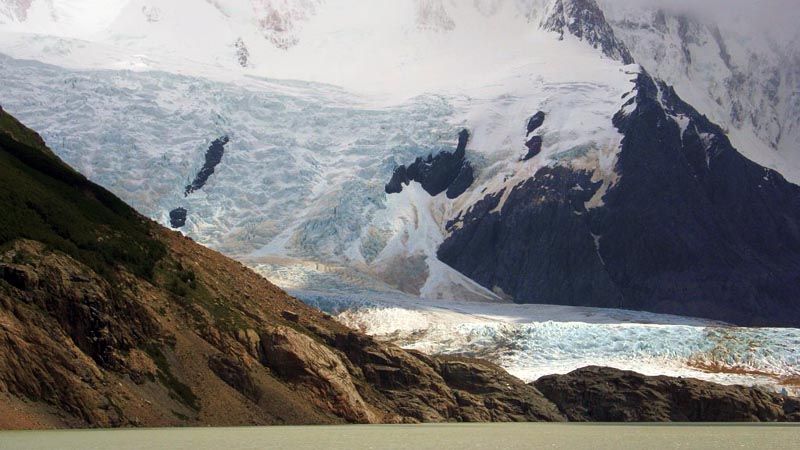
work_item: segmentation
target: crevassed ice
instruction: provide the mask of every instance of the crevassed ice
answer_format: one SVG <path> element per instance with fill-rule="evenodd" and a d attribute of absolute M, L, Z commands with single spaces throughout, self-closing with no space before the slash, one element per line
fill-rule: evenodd
<path fill-rule="evenodd" d="M 383 207 L 383 184 L 397 164 L 437 150 L 455 139 L 455 127 L 447 123 L 453 108 L 436 96 L 421 97 L 398 107 L 376 109 L 359 107 L 356 99 L 332 87 L 299 82 L 254 82 L 255 88 L 155 72 L 74 71 L 0 56 L 0 73 L 5 87 L 0 95 L 2 106 L 39 132 L 63 159 L 149 216 L 168 224 L 168 211 L 181 205 L 190 211 L 186 232 L 202 243 L 233 254 L 246 254 L 267 244 L 292 224 L 297 227 L 292 247 L 298 254 L 337 255 L 344 251 L 335 244 L 355 240 L 376 209 Z M 183 188 L 203 164 L 203 156 L 210 142 L 223 135 L 231 136 L 223 159 L 203 189 L 185 198 Z"/>
<path fill-rule="evenodd" d="M 401 346 L 435 354 L 464 354 L 492 360 L 523 380 L 532 381 L 544 375 L 567 372 L 590 365 L 608 366 L 653 375 L 687 376 L 728 384 L 762 385 L 771 388 L 797 393 L 796 377 L 800 375 L 800 329 L 742 328 L 672 316 L 626 311 L 543 305 L 492 305 L 451 302 L 416 302 L 398 298 L 396 294 L 326 294 L 308 291 L 292 291 L 296 296 L 313 305 L 334 313 L 345 324 Z"/>

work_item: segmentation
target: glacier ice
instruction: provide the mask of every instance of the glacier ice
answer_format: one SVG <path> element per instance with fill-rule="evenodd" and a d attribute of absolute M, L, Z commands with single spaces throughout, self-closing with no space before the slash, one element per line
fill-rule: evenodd
<path fill-rule="evenodd" d="M 758 385 L 770 389 L 800 394 L 793 381 L 800 373 L 800 329 L 742 328 L 672 316 L 627 311 L 544 305 L 491 305 L 476 303 L 422 301 L 405 298 L 399 293 L 335 294 L 296 289 L 292 294 L 315 306 L 332 313 L 345 324 L 401 346 L 429 353 L 466 355 L 491 360 L 527 382 L 549 374 L 566 373 L 591 364 L 635 371 L 648 375 L 664 375 L 696 378 L 727 384 Z"/>

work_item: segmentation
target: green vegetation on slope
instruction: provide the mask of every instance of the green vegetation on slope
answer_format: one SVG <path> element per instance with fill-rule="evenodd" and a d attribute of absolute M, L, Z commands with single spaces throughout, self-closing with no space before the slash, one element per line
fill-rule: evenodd
<path fill-rule="evenodd" d="M 110 192 L 90 182 L 65 164 L 46 148 L 37 134 L 27 129 L 0 108 L 0 247 L 15 239 L 24 238 L 40 241 L 53 248 L 66 253 L 87 265 L 104 277 L 112 277 L 114 265 L 121 264 L 137 276 L 152 279 L 154 266 L 166 253 L 164 245 L 150 236 L 150 223 Z"/>
<path fill-rule="evenodd" d="M 165 245 L 150 236 L 151 224 L 114 195 L 91 182 L 63 162 L 45 146 L 39 135 L 24 126 L 11 116 L 0 110 L 0 212 L 0 249 L 11 241 L 22 238 L 35 240 L 66 253 L 85 264 L 110 281 L 113 277 L 115 265 L 123 265 L 132 273 L 168 290 L 175 301 L 201 323 L 200 309 L 207 311 L 218 325 L 227 331 L 243 328 L 241 314 L 221 299 L 216 298 L 195 276 L 194 272 L 183 267 L 180 262 L 166 256 Z"/>
<path fill-rule="evenodd" d="M 8 114 L 0 108 L 0 131 L 8 135 L 14 140 L 30 147 L 38 149 L 51 157 L 56 158 L 52 152 L 47 148 L 42 138 L 35 132 L 24 126 L 12 116 Z"/>
<path fill-rule="evenodd" d="M 156 269 L 156 283 L 172 294 L 172 299 L 186 310 L 198 324 L 204 322 L 200 308 L 209 314 L 213 320 L 215 325 L 221 329 L 234 332 L 246 328 L 246 323 L 242 314 L 227 301 L 213 295 L 206 286 L 197 277 L 194 271 L 183 266 L 180 262 L 164 259 Z"/>

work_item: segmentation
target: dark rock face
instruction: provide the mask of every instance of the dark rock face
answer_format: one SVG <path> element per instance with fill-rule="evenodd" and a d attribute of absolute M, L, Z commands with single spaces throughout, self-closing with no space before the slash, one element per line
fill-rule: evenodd
<path fill-rule="evenodd" d="M 607 56 L 620 61 L 626 64 L 630 64 L 634 62 L 633 58 L 624 43 L 616 37 L 611 27 L 608 23 L 601 9 L 594 0 L 557 0 L 554 6 L 552 14 L 545 21 L 542 25 L 544 29 L 560 33 L 562 37 L 567 32 L 601 50 Z"/>
<path fill-rule="evenodd" d="M 488 196 L 450 226 L 451 234 L 437 251 L 440 259 L 489 289 L 498 289 L 519 303 L 545 303 L 622 308 L 709 318 L 744 325 L 800 326 L 800 304 L 794 291 L 800 284 L 800 187 L 787 182 L 781 175 L 747 160 L 733 148 L 722 130 L 684 102 L 668 86 L 654 82 L 647 74 L 639 75 L 635 110 L 628 115 L 619 113 L 613 122 L 624 135 L 616 170 L 621 179 L 603 196 L 603 206 L 587 210 L 582 206 L 599 188 L 590 182 L 591 175 L 566 168 L 544 168 L 530 180 L 515 187 L 500 210 L 495 211 L 500 195 Z M 690 120 L 684 132 L 671 117 L 681 115 Z"/>
<path fill-rule="evenodd" d="M 25 291 L 31 290 L 39 283 L 39 279 L 34 271 L 27 267 L 15 264 L 0 264 L 0 278 L 16 288 Z"/>
<path fill-rule="evenodd" d="M 185 196 L 186 196 L 202 188 L 206 183 L 209 178 L 214 172 L 217 165 L 221 162 L 225 146 L 229 141 L 229 136 L 223 136 L 212 142 L 205 155 L 205 161 L 204 165 L 198 173 L 192 183 L 185 188 Z"/>
<path fill-rule="evenodd" d="M 543 143 L 543 138 L 540 136 L 534 136 L 526 142 L 526 146 L 528 150 L 527 154 L 523 157 L 523 161 L 526 161 L 538 155 L 541 151 Z"/>
<path fill-rule="evenodd" d="M 545 118 L 545 112 L 539 111 L 529 119 L 527 126 L 527 135 L 529 135 L 535 131 L 544 124 Z"/>
<path fill-rule="evenodd" d="M 630 116 L 618 115 L 614 122 L 625 136 L 618 163 L 621 179 L 605 198 L 606 206 L 597 210 L 593 218 L 593 232 L 601 237 L 600 250 L 609 274 L 624 295 L 626 308 L 706 317 L 747 325 L 778 325 L 797 326 L 800 322 L 800 307 L 794 287 L 800 284 L 800 187 L 787 182 L 780 174 L 751 162 L 735 150 L 722 130 L 677 97 L 674 91 L 664 84 L 657 85 L 644 73 L 639 78 L 638 107 Z M 686 116 L 691 120 L 684 133 L 666 114 Z M 660 91 L 663 104 L 657 102 Z"/>
<path fill-rule="evenodd" d="M 225 355 L 220 354 L 210 356 L 208 362 L 209 369 L 227 384 L 239 392 L 250 400 L 257 403 L 263 394 L 257 383 L 250 374 L 246 366 L 236 359 Z"/>
<path fill-rule="evenodd" d="M 570 305 L 616 307 L 621 305 L 621 295 L 606 272 L 597 251 L 584 204 L 594 195 L 600 184 L 591 182 L 591 173 L 575 172 L 563 167 L 543 168 L 530 180 L 514 188 L 501 208 L 497 209 L 504 192 L 487 197 L 475 205 L 460 220 L 447 224 L 451 234 L 438 249 L 438 258 L 489 289 L 498 290 L 521 303 L 554 303 Z"/>
<path fill-rule="evenodd" d="M 449 185 L 446 192 L 446 196 L 451 199 L 457 198 L 465 192 L 471 186 L 474 181 L 474 173 L 471 164 L 465 161 L 465 162 L 455 179 Z"/>
<path fill-rule="evenodd" d="M 563 417 L 556 407 L 550 402 L 534 387 L 526 384 L 515 378 L 496 365 L 484 361 L 457 357 L 431 356 L 390 346 L 382 347 L 370 337 L 352 333 L 336 335 L 330 344 L 345 354 L 349 362 L 359 367 L 368 381 L 383 395 L 396 405 L 396 409 L 419 421 L 429 421 L 436 417 L 444 416 L 447 420 L 465 422 L 506 421 L 564 421 Z"/>
<path fill-rule="evenodd" d="M 538 135 L 529 136 L 540 127 L 542 126 L 545 120 L 545 112 L 539 111 L 529 119 L 527 126 L 527 137 L 529 137 L 526 144 L 528 151 L 522 160 L 526 161 L 538 155 L 541 151 L 543 143 L 543 137 Z"/>
<path fill-rule="evenodd" d="M 459 406 L 459 419 L 466 422 L 483 422 L 500 420 L 519 421 L 559 421 L 563 420 L 552 405 L 543 401 L 544 397 L 534 386 L 526 385 L 532 389 L 525 389 L 525 384 L 508 374 L 497 366 L 483 361 L 456 357 L 438 357 L 436 367 L 439 374 L 452 390 Z"/>
<path fill-rule="evenodd" d="M 395 169 L 392 177 L 389 182 L 385 186 L 385 192 L 388 194 L 394 194 L 402 192 L 404 183 L 407 186 L 410 182 L 408 176 L 406 167 L 403 164 Z"/>
<path fill-rule="evenodd" d="M 800 421 L 800 400 L 755 388 L 739 386 L 725 386 L 693 379 L 663 377 L 647 377 L 634 372 L 601 367 L 586 367 L 567 374 L 546 376 L 533 383 L 546 397 L 557 405 L 560 410 L 570 421 L 635 422 L 713 422 Z"/>
<path fill-rule="evenodd" d="M 390 181 L 385 186 L 386 194 L 402 193 L 403 185 L 407 185 L 414 181 L 419 182 L 422 186 L 432 197 L 446 191 L 447 198 L 455 199 L 465 192 L 474 181 L 473 168 L 464 155 L 469 138 L 468 130 L 462 130 L 459 134 L 459 139 L 456 151 L 452 153 L 444 151 L 435 156 L 430 155 L 424 159 L 420 157 L 407 167 L 402 165 L 396 168 Z"/>
<path fill-rule="evenodd" d="M 170 224 L 172 228 L 180 228 L 185 226 L 188 211 L 184 208 L 180 207 L 173 210 L 169 212 L 170 218 Z"/>

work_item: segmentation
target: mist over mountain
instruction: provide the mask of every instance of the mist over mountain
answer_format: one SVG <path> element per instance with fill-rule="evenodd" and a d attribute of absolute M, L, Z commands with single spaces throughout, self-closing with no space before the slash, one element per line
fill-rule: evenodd
<path fill-rule="evenodd" d="M 711 23 L 715 23 L 726 28 L 737 28 L 743 33 L 764 33 L 776 39 L 790 39 L 798 37 L 797 21 L 800 20 L 800 12 L 796 0 L 765 0 L 759 1 L 737 0 L 709 0 L 703 1 L 681 0 L 597 0 L 605 10 L 612 11 L 616 8 L 626 8 L 633 7 L 662 9 L 674 14 L 686 14 Z"/>

